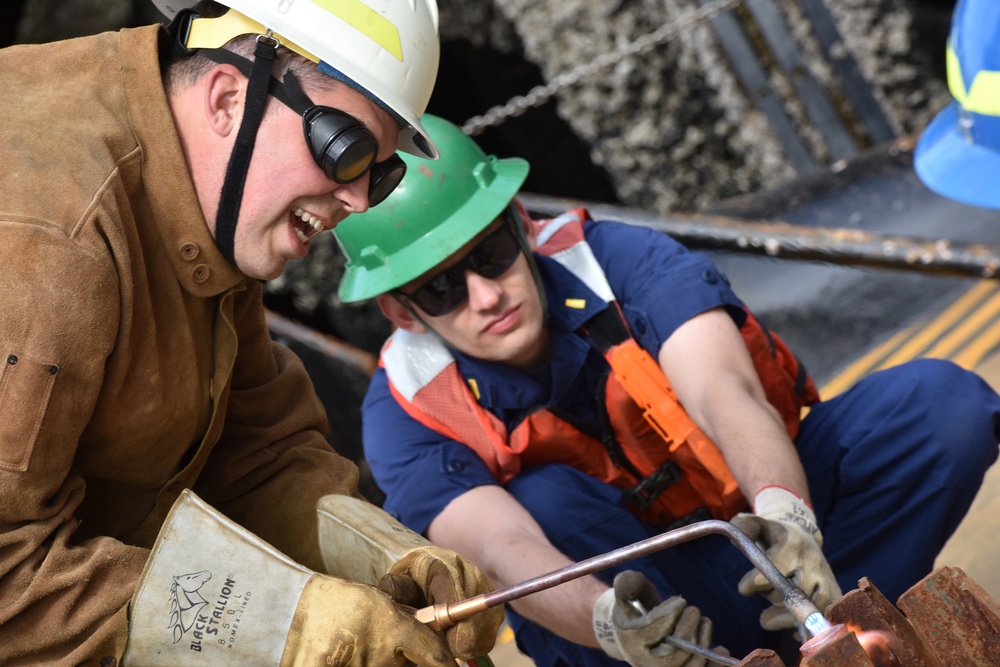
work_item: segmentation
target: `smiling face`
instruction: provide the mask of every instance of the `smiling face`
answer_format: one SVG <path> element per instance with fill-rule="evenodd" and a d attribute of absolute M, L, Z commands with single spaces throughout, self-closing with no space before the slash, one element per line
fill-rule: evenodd
<path fill-rule="evenodd" d="M 541 367 L 549 357 L 549 339 L 545 325 L 544 310 L 532 269 L 522 251 L 508 270 L 494 278 L 487 278 L 469 269 L 464 270 L 468 300 L 453 311 L 437 317 L 431 316 L 414 303 L 402 296 L 406 305 L 391 294 L 382 294 L 377 301 L 384 314 L 399 327 L 419 333 L 429 327 L 452 347 L 470 356 L 527 370 Z M 428 280 L 462 261 L 480 241 L 498 228 L 502 221 L 497 220 L 446 261 L 398 290 L 405 295 L 412 293 Z"/>
<path fill-rule="evenodd" d="M 244 187 L 234 240 L 234 254 L 237 267 L 248 277 L 265 281 L 279 276 L 289 260 L 304 257 L 308 252 L 310 239 L 320 232 L 331 229 L 350 214 L 368 210 L 369 174 L 347 185 L 330 180 L 313 158 L 305 139 L 302 116 L 274 98 L 269 96 L 257 134 Z M 220 196 L 231 154 L 243 119 L 247 80 L 234 65 L 216 64 L 205 72 L 170 87 L 168 97 L 189 172 L 209 230 L 215 237 Z M 394 119 L 376 103 L 346 85 L 317 74 L 323 85 L 299 81 L 314 105 L 329 106 L 352 116 L 370 131 L 378 144 L 377 162 L 394 155 L 400 131 Z"/>
<path fill-rule="evenodd" d="M 302 117 L 272 97 L 257 134 L 255 148 L 246 180 L 234 244 L 237 265 L 245 275 L 264 281 L 279 276 L 288 260 L 304 257 L 308 252 L 310 239 L 322 231 L 331 230 L 349 214 L 368 210 L 368 174 L 349 184 L 339 184 L 329 178 L 316 163 L 304 139 Z M 333 107 L 350 115 L 367 127 L 376 138 L 379 148 L 377 162 L 393 155 L 400 130 L 389 114 L 363 95 L 342 84 L 335 84 L 332 88 L 308 90 L 308 94 L 315 104 Z M 214 218 L 208 223 L 214 231 Z"/>

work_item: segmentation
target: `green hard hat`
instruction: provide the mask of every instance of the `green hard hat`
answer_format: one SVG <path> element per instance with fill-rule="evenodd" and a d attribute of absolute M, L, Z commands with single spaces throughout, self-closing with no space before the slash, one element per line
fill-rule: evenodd
<path fill-rule="evenodd" d="M 347 260 L 338 291 L 342 302 L 353 302 L 375 297 L 406 284 L 443 262 L 487 227 L 508 207 L 526 178 L 530 166 L 524 159 L 487 156 L 474 140 L 449 121 L 426 113 L 421 121 L 442 156 L 435 161 L 406 154 L 399 155 L 407 164 L 407 172 L 399 185 L 383 202 L 364 213 L 350 215 L 335 228 L 334 233 Z"/>

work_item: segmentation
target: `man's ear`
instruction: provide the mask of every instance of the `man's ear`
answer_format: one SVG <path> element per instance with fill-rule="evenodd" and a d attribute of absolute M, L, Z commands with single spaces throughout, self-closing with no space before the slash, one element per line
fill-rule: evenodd
<path fill-rule="evenodd" d="M 242 115 L 247 81 L 236 67 L 226 64 L 217 64 L 203 78 L 205 97 L 205 116 L 212 131 L 221 136 L 226 136 L 230 133 L 238 130 Z"/>
<path fill-rule="evenodd" d="M 383 315 L 399 328 L 414 333 L 424 333 L 427 329 L 418 318 L 394 296 L 387 293 L 378 296 L 376 300 Z"/>

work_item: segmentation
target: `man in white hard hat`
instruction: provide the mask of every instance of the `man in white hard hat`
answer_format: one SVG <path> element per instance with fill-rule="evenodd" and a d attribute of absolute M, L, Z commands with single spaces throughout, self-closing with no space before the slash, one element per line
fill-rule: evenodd
<path fill-rule="evenodd" d="M 43 45 L 17 46 L 0 51 L 0 77 L 10 94 L 0 113 L 5 165 L 0 175 L 0 360 L 0 664 L 176 665 L 430 665 L 446 667 L 489 651 L 502 616 L 492 609 L 439 634 L 415 621 L 408 606 L 454 601 L 490 590 L 474 565 L 418 537 L 360 498 L 356 469 L 325 442 L 326 417 L 299 359 L 269 339 L 258 281 L 278 277 L 287 261 L 307 254 L 312 237 L 382 200 L 406 170 L 395 149 L 437 157 L 419 121 L 431 92 L 438 64 L 437 9 L 432 1 L 234 0 L 198 5 L 158 2 L 170 23 Z"/>

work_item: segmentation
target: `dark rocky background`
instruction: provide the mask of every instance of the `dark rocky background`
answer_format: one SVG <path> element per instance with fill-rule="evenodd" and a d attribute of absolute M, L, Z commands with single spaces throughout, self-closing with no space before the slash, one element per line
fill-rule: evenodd
<path fill-rule="evenodd" d="M 839 169 L 837 157 L 811 121 L 794 89 L 795 78 L 781 72 L 763 43 L 750 10 L 759 0 L 745 0 L 729 13 L 747 32 L 767 75 L 770 92 L 790 117 L 813 164 L 796 168 L 755 100 L 762 90 L 748 90 L 740 83 L 715 31 L 702 21 L 637 57 L 625 58 L 563 90 L 547 102 L 485 129 L 477 138 L 487 152 L 527 158 L 533 166 L 524 190 L 536 193 L 625 205 L 657 212 L 722 210 L 730 200 L 781 189 L 803 177 L 815 178 Z M 690 14 L 708 0 L 439 0 L 442 56 L 438 82 L 428 111 L 460 124 Z M 331 442 L 360 462 L 357 412 L 375 353 L 390 330 L 370 304 L 341 305 L 335 292 L 342 261 L 331 234 L 316 239 L 309 257 L 266 286 L 267 306 L 294 323 L 274 333 L 304 358 L 332 415 Z M 896 137 L 916 134 L 949 99 L 944 77 L 944 49 L 954 0 L 824 0 L 843 38 L 839 47 L 853 56 Z M 149 0 L 7 0 L 8 18 L 0 28 L 0 45 L 47 41 L 158 21 L 162 18 Z M 808 70 L 832 101 L 858 152 L 873 145 L 802 9 L 807 0 L 768 0 L 779 11 Z M 369 488 L 369 495 L 378 500 L 378 489 Z"/>

